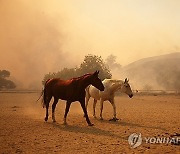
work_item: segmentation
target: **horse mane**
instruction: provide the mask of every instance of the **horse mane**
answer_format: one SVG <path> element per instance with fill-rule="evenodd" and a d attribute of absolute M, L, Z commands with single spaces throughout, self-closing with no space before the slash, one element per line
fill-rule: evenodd
<path fill-rule="evenodd" d="M 79 80 L 85 78 L 87 76 L 89 76 L 93 74 L 94 73 L 87 73 L 81 76 L 72 78 L 71 80 Z"/>
<path fill-rule="evenodd" d="M 122 82 L 123 84 L 124 81 L 123 80 L 115 79 L 106 79 L 103 81 L 107 80 L 105 81 L 109 81 L 113 83 Z"/>

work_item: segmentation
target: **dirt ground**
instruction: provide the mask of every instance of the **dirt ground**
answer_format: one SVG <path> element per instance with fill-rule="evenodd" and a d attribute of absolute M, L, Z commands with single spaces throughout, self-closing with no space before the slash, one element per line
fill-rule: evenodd
<path fill-rule="evenodd" d="M 59 101 L 56 110 L 56 118 L 57 122 L 53 123 L 50 115 L 48 122 L 44 122 L 45 111 L 42 107 L 40 102 L 35 101 L 39 97 L 39 93 L 0 93 L 0 153 L 59 153 L 180 153 L 180 146 L 178 145 L 161 143 L 147 143 L 143 140 L 141 145 L 132 149 L 128 142 L 128 137 L 133 133 L 141 133 L 143 137 L 170 137 L 171 135 L 180 133 L 180 96 L 171 95 L 149 96 L 140 96 L 136 95 L 131 99 L 127 96 L 119 96 L 115 98 L 117 109 L 117 117 L 121 119 L 117 122 L 108 121 L 112 116 L 112 107 L 110 103 L 106 102 L 105 101 L 103 113 L 104 120 L 99 120 L 99 102 L 97 105 L 97 119 L 94 119 L 92 115 L 92 98 L 90 101 L 88 108 L 88 113 L 91 121 L 95 125 L 92 127 L 88 126 L 83 116 L 82 110 L 78 102 L 72 103 L 67 119 L 68 125 L 63 125 L 63 118 L 65 107 L 65 101 Z"/>

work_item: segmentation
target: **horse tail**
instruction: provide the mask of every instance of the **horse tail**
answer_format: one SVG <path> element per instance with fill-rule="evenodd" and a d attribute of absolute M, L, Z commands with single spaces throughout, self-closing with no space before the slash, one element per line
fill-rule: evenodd
<path fill-rule="evenodd" d="M 39 97 L 36 101 L 37 103 L 42 96 L 43 96 L 43 90 L 44 92 L 43 88 Z"/>
<path fill-rule="evenodd" d="M 46 100 L 47 100 L 46 96 L 47 98 L 46 93 L 46 88 L 47 82 L 51 79 L 49 79 L 45 82 L 44 86 L 44 90 L 43 88 L 41 96 L 43 97 L 42 102 L 43 109 L 46 105 Z"/>

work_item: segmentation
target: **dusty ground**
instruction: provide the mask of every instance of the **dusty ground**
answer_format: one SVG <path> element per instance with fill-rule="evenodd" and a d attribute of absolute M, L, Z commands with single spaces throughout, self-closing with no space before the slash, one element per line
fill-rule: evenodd
<path fill-rule="evenodd" d="M 105 102 L 103 116 L 104 114 L 104 120 L 94 119 L 92 116 L 92 98 L 88 109 L 90 120 L 96 125 L 92 127 L 88 127 L 84 119 L 80 105 L 76 102 L 72 104 L 67 120 L 68 126 L 62 125 L 65 106 L 65 102 L 61 101 L 57 104 L 56 117 L 57 123 L 52 123 L 51 115 L 48 122 L 44 122 L 45 111 L 41 106 L 40 102 L 36 103 L 36 100 L 40 94 L 34 93 L 27 94 L 19 93 L 0 93 L 0 153 L 69 153 L 180 153 L 180 145 L 164 144 L 148 144 L 144 141 L 140 146 L 134 149 L 129 146 L 128 139 L 129 135 L 133 133 L 141 133 L 143 137 L 168 137 L 176 133 L 180 134 L 180 96 L 136 96 L 132 99 L 130 99 L 126 96 L 116 97 L 117 113 L 117 117 L 121 119 L 117 122 L 110 122 L 109 119 L 112 118 L 112 108 L 109 103 Z M 99 103 L 97 106 L 97 115 L 99 115 Z"/>

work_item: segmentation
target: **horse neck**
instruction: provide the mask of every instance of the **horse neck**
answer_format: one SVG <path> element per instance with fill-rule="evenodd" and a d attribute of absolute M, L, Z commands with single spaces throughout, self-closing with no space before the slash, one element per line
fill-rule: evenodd
<path fill-rule="evenodd" d="M 121 89 L 123 82 L 117 82 L 119 83 L 114 83 L 114 85 L 112 85 L 110 89 L 111 89 L 111 91 L 115 92 L 120 89 Z"/>
<path fill-rule="evenodd" d="M 91 84 L 91 81 L 89 77 L 90 76 L 86 77 L 85 77 L 79 80 L 80 82 L 81 89 L 84 89 L 84 91 L 87 87 L 88 86 Z"/>

